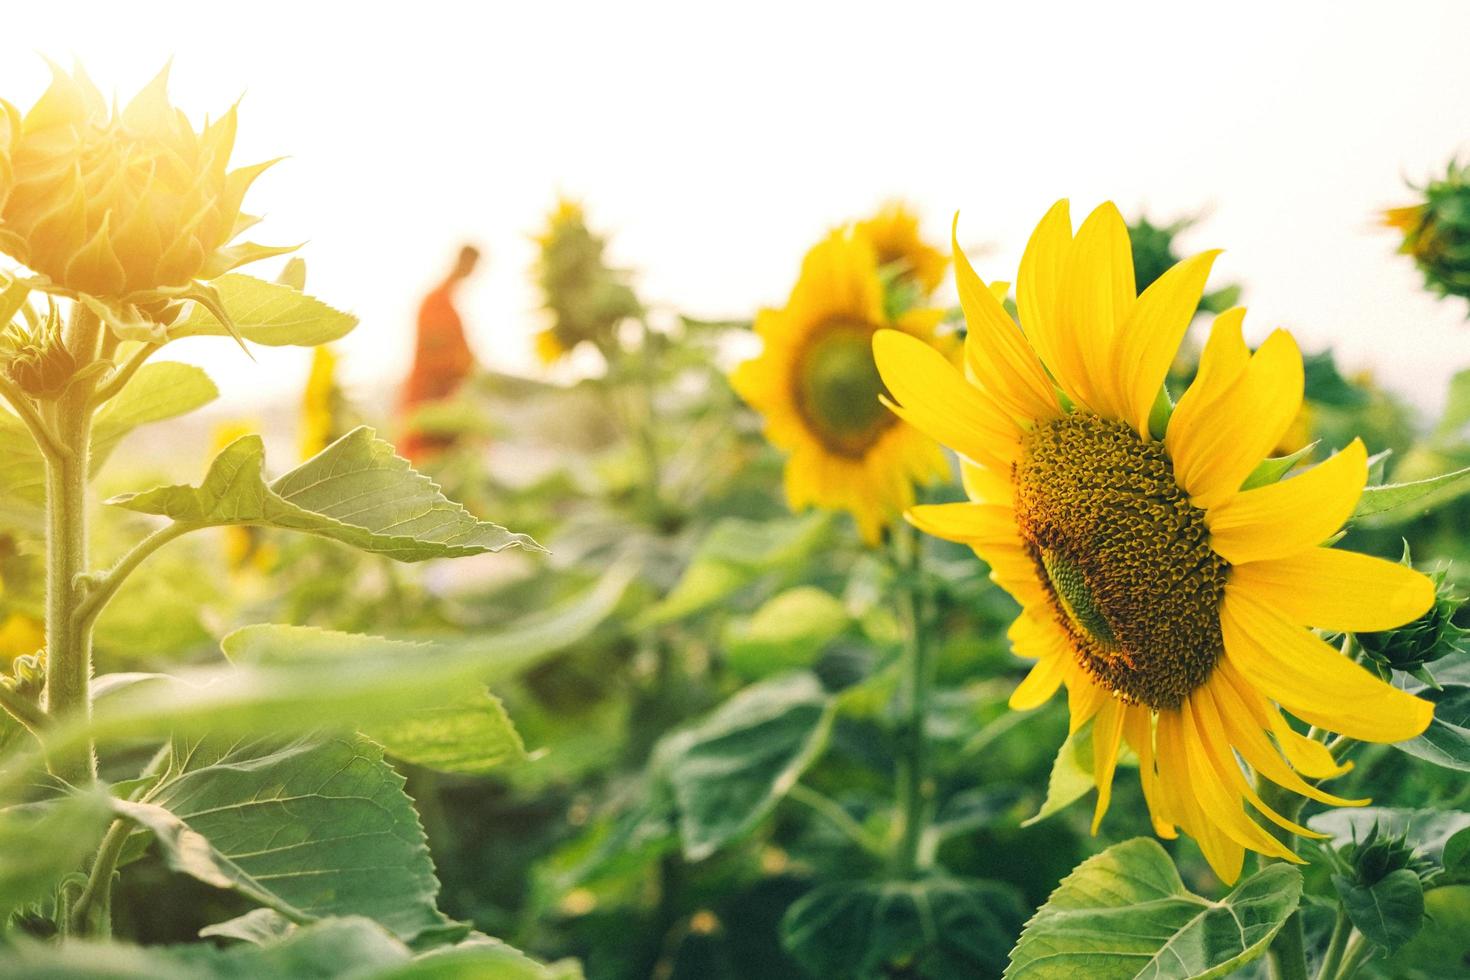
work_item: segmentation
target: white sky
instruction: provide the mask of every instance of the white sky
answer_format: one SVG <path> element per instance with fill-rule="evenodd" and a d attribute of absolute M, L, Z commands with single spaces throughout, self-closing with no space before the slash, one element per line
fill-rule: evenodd
<path fill-rule="evenodd" d="M 368 387 L 405 371 L 417 296 L 438 277 L 462 239 L 487 248 L 490 266 L 467 287 L 462 306 L 481 359 L 505 368 L 535 371 L 529 336 L 537 324 L 530 237 L 560 189 L 585 201 L 596 226 L 613 234 L 613 259 L 638 270 L 643 297 L 701 316 L 741 315 L 785 297 L 803 251 L 823 229 L 898 194 L 921 207 L 932 235 L 942 240 L 952 211 L 963 210 L 962 240 L 995 248 L 977 263 L 984 277 L 1009 279 L 1031 227 L 1057 197 L 1071 196 L 1076 218 L 1105 197 L 1161 218 L 1209 207 L 1211 218 L 1186 241 L 1191 248 L 1226 247 L 1216 277 L 1245 281 L 1251 337 L 1284 324 L 1310 349 L 1334 343 L 1347 367 L 1371 367 L 1382 381 L 1432 409 L 1452 372 L 1470 361 L 1465 302 L 1433 300 L 1371 214 L 1406 197 L 1402 181 L 1436 174 L 1454 153 L 1470 154 L 1470 2 L 1431 2 L 960 4 L 637 3 L 296 3 L 8 3 L 0 21 L 0 96 L 28 108 L 49 77 L 41 56 L 80 59 L 100 86 L 125 100 L 172 56 L 174 100 L 197 120 L 245 94 L 237 161 L 290 156 L 257 184 L 246 206 L 269 219 L 251 237 L 268 243 L 305 240 L 311 291 L 363 318 L 343 348 L 348 377 Z M 234 403 L 297 391 L 306 373 L 305 351 L 261 352 L 253 365 L 227 342 L 190 342 L 169 355 L 202 360 Z"/>

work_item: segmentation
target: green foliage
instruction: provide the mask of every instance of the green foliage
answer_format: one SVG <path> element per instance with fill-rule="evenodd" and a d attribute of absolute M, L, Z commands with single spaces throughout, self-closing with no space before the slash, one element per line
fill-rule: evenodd
<path fill-rule="evenodd" d="M 714 524 L 699 545 L 679 581 L 664 600 L 648 611 L 642 624 L 648 626 L 674 621 L 702 611 L 752 583 L 765 574 L 791 569 L 809 557 L 830 531 L 830 517 L 824 513 L 819 512 L 782 519 L 757 521 L 726 517 Z"/>
<path fill-rule="evenodd" d="M 774 596 L 763 604 L 748 618 L 730 623 L 724 634 L 724 649 L 731 668 L 747 679 L 759 679 L 783 671 L 810 666 L 824 647 L 848 628 L 851 618 L 842 602 L 827 592 L 811 586 L 799 586 Z"/>
<path fill-rule="evenodd" d="M 340 339 L 357 325 L 357 317 L 336 310 L 287 283 L 274 283 L 239 274 L 227 274 L 212 281 L 218 303 L 196 303 L 189 315 L 168 329 L 169 340 L 191 336 L 239 336 L 251 342 L 267 346 L 314 346 Z"/>
<path fill-rule="evenodd" d="M 1411 208 L 1397 209 L 1390 214 L 1403 233 L 1401 251 L 1412 256 L 1425 278 L 1426 287 L 1442 296 L 1453 295 L 1470 298 L 1470 167 L 1452 160 L 1443 177 L 1433 180 L 1420 190 L 1423 202 Z"/>
<path fill-rule="evenodd" d="M 1366 488 L 1353 515 L 1353 521 L 1377 528 L 1401 526 L 1470 492 L 1470 466 L 1450 473 L 1411 482 L 1370 487 Z"/>
<path fill-rule="evenodd" d="M 340 915 L 361 915 L 374 919 L 405 940 L 451 925 L 435 907 L 438 885 L 413 805 L 403 791 L 403 779 L 384 762 L 381 748 L 360 737 L 337 736 L 290 741 L 225 739 L 175 740 L 160 779 L 141 801 L 156 810 L 120 802 L 121 812 L 155 834 L 172 868 L 217 887 L 228 887 L 299 922 Z"/>
<path fill-rule="evenodd" d="M 1419 696 L 1436 704 L 1434 717 L 1425 732 L 1413 739 L 1396 744 L 1402 751 L 1440 766 L 1461 771 L 1470 771 L 1470 685 L 1448 684 L 1441 689 L 1419 691 Z"/>
<path fill-rule="evenodd" d="M 1347 914 L 1355 927 L 1369 940 L 1392 951 L 1404 945 L 1418 933 L 1424 921 L 1425 906 L 1423 885 L 1415 872 L 1409 869 L 1398 869 L 1370 884 L 1364 884 L 1342 875 L 1334 875 L 1333 881 Z"/>
<path fill-rule="evenodd" d="M 811 674 L 795 674 L 747 687 L 688 733 L 669 762 L 669 779 L 679 811 L 679 825 L 684 853 L 691 862 L 704 859 L 732 840 L 748 832 L 768 814 L 824 749 L 833 718 L 834 703 Z"/>
<path fill-rule="evenodd" d="M 264 447 L 259 436 L 245 436 L 230 444 L 216 457 L 200 487 L 174 486 L 114 497 L 108 502 L 128 509 L 171 518 L 183 530 L 234 524 L 253 524 L 315 534 L 400 561 L 463 556 L 515 546 L 540 549 L 530 538 L 475 518 L 460 505 L 447 501 L 432 481 L 416 472 L 368 427 L 359 427 L 277 480 L 267 483 L 263 475 Z"/>
<path fill-rule="evenodd" d="M 1220 902 L 1211 902 L 1187 890 L 1167 853 L 1153 839 L 1137 838 L 1112 847 L 1077 866 L 1030 921 L 1011 955 L 1006 980 L 1063 980 L 1081 975 L 1101 980 L 1159 976 L 1190 979 L 1223 977 L 1261 955 L 1296 907 L 1301 894 L 1301 874 L 1291 865 L 1274 864 L 1241 882 Z"/>
<path fill-rule="evenodd" d="M 1022 826 L 1030 826 L 1062 810 L 1095 788 L 1095 781 L 1093 773 L 1092 724 L 1090 720 L 1069 735 L 1058 749 L 1048 782 L 1046 797 L 1039 811 L 1024 822 Z"/>
<path fill-rule="evenodd" d="M 74 941 L 58 948 L 31 941 L 21 943 L 0 961 L 0 977 L 33 980 L 59 979 L 86 975 L 131 980 L 247 980 L 259 977 L 346 977 L 355 980 L 444 980 L 472 976 L 511 980 L 577 980 L 581 973 L 573 966 L 544 966 L 505 944 L 485 937 L 473 938 L 454 946 L 418 954 L 367 918 L 346 917 L 329 919 L 291 931 L 274 943 L 242 943 L 221 949 L 205 944 L 181 946 L 141 947 L 109 942 Z"/>
<path fill-rule="evenodd" d="M 77 871 L 85 859 L 95 851 L 109 822 L 109 808 L 107 798 L 99 793 L 80 793 L 38 803 L 14 805 L 0 809 L 0 853 L 5 857 L 0 863 L 0 922 L 19 909 L 49 898 L 63 879 Z"/>
<path fill-rule="evenodd" d="M 812 976 L 872 980 L 898 975 L 936 980 L 954 977 L 998 975 L 1005 966 L 1005 953 L 1020 929 L 1025 913 L 1014 891 L 992 882 L 936 877 L 910 882 L 836 882 L 818 887 L 791 906 L 781 924 L 783 944 Z"/>

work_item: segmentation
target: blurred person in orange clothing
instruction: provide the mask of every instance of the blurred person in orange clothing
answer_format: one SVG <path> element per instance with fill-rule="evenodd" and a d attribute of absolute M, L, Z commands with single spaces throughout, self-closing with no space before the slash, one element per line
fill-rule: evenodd
<path fill-rule="evenodd" d="M 415 431 L 410 423 L 414 412 L 426 404 L 452 397 L 474 369 L 476 360 L 465 338 L 462 320 L 454 304 L 454 294 L 459 284 L 473 273 L 480 258 L 478 248 L 466 244 L 460 251 L 454 266 L 444 281 L 424 298 L 418 311 L 416 348 L 412 367 L 400 395 L 399 416 L 407 427 L 398 447 L 403 456 L 416 463 L 434 455 L 452 443 L 452 438 Z"/>

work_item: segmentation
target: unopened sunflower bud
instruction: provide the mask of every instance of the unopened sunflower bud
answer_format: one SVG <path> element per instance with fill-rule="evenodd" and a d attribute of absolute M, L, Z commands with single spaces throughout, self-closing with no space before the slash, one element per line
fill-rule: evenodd
<path fill-rule="evenodd" d="M 14 338 L 6 337 L 14 344 L 5 354 L 5 373 L 26 393 L 36 398 L 51 399 L 59 396 L 76 375 L 77 361 L 66 347 L 61 335 L 59 320 L 53 307 L 50 317 L 32 334 L 23 333 Z"/>
<path fill-rule="evenodd" d="M 618 323 L 643 311 L 635 293 L 626 283 L 626 273 L 607 267 L 604 257 L 606 241 L 588 228 L 582 206 L 563 199 L 550 217 L 546 231 L 536 238 L 541 250 L 535 273 L 552 323 L 536 340 L 537 356 L 549 364 L 587 340 L 604 348 L 612 342 Z"/>
<path fill-rule="evenodd" d="M 165 70 L 121 111 L 112 108 L 80 69 L 70 75 L 57 70 L 49 88 L 25 115 L 0 100 L 0 250 L 42 275 L 62 290 L 110 301 L 156 302 L 158 289 L 185 287 L 194 280 L 211 278 L 234 266 L 279 251 L 248 245 L 225 247 L 237 234 L 255 221 L 240 210 L 245 191 L 268 164 L 227 170 L 237 128 L 234 108 L 198 132 L 168 100 Z"/>
<path fill-rule="evenodd" d="M 1344 850 L 1344 856 L 1351 867 L 1355 883 L 1366 888 L 1371 888 L 1392 873 L 1404 869 L 1412 871 L 1424 881 L 1438 871 L 1434 863 L 1417 852 L 1403 835 L 1394 836 L 1380 833 L 1380 828 L 1375 824 L 1365 839 L 1355 843 Z"/>
<path fill-rule="evenodd" d="M 1454 618 L 1465 602 L 1446 585 L 1444 571 L 1439 571 L 1430 576 L 1436 587 L 1435 601 L 1428 611 L 1417 619 L 1399 628 L 1387 631 L 1357 634 L 1356 639 L 1372 663 L 1385 675 L 1390 669 L 1409 672 L 1432 684 L 1427 665 L 1461 649 L 1470 631 L 1455 625 Z"/>
<path fill-rule="evenodd" d="M 1386 210 L 1382 216 L 1385 225 L 1400 230 L 1403 236 L 1400 252 L 1412 256 L 1425 278 L 1426 287 L 1441 296 L 1453 295 L 1470 299 L 1470 166 L 1452 162 L 1443 178 L 1418 189 L 1424 198 L 1420 203 Z"/>

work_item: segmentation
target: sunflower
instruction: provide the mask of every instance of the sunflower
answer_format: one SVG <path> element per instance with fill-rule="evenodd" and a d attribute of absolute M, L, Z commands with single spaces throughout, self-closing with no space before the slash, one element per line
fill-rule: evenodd
<path fill-rule="evenodd" d="M 880 267 L 896 266 L 901 276 L 908 276 L 927 294 L 937 288 L 943 280 L 948 264 L 948 257 L 939 249 L 932 246 L 921 238 L 918 215 L 902 202 L 893 201 L 883 205 L 874 216 L 856 224 L 856 233 L 868 239 L 874 249 Z"/>
<path fill-rule="evenodd" d="M 814 505 L 851 512 L 866 543 L 877 543 L 885 526 L 914 500 L 913 483 L 941 478 L 948 472 L 942 452 L 930 439 L 899 423 L 878 401 L 883 389 L 872 355 L 872 336 L 880 329 L 893 327 L 944 363 L 946 358 L 932 345 L 945 343 L 934 335 L 943 311 L 918 307 L 892 319 L 886 311 L 877 258 L 870 242 L 850 229 L 838 229 L 810 250 L 805 261 L 785 308 L 762 310 L 754 328 L 764 343 L 761 355 L 738 366 L 731 378 L 737 392 L 765 418 L 765 432 L 773 444 L 790 453 L 785 470 L 786 494 L 793 509 Z"/>
<path fill-rule="evenodd" d="M 971 545 L 1023 610 L 1007 634 L 1018 655 L 1037 661 L 1009 701 L 1014 709 L 1034 709 L 1066 685 L 1074 736 L 1091 738 L 1097 796 L 1093 831 L 1106 812 L 1121 747 L 1135 752 L 1152 824 L 1161 837 L 1191 834 L 1223 881 L 1237 879 L 1246 849 L 1300 863 L 1295 854 L 1252 817 L 1250 809 L 1292 833 L 1319 838 L 1263 802 L 1240 763 L 1292 792 L 1335 805 L 1351 805 L 1308 782 L 1344 772 L 1322 743 L 1297 733 L 1282 714 L 1355 739 L 1389 743 L 1416 736 L 1430 723 L 1432 705 L 1382 681 L 1310 631 L 1374 631 L 1392 628 L 1425 613 L 1435 598 L 1431 580 L 1402 565 L 1325 546 L 1352 512 L 1368 478 L 1366 451 L 1359 440 L 1319 465 L 1279 482 L 1256 486 L 1250 476 L 1295 420 L 1303 397 L 1303 358 L 1289 334 L 1277 330 L 1252 354 L 1242 339 L 1243 309 L 1224 311 L 1213 323 L 1196 379 L 1174 406 L 1164 390 L 1165 375 L 1200 299 L 1215 251 L 1184 259 L 1137 296 L 1126 225 L 1111 203 L 1094 210 L 1074 236 L 1065 200 L 1043 218 L 1021 260 L 1018 288 L 1020 331 L 956 247 L 958 286 L 969 329 L 965 353 L 968 380 L 927 346 L 894 331 L 875 335 L 876 362 L 897 414 L 960 454 L 968 502 L 915 507 L 906 516 L 930 534 Z"/>

